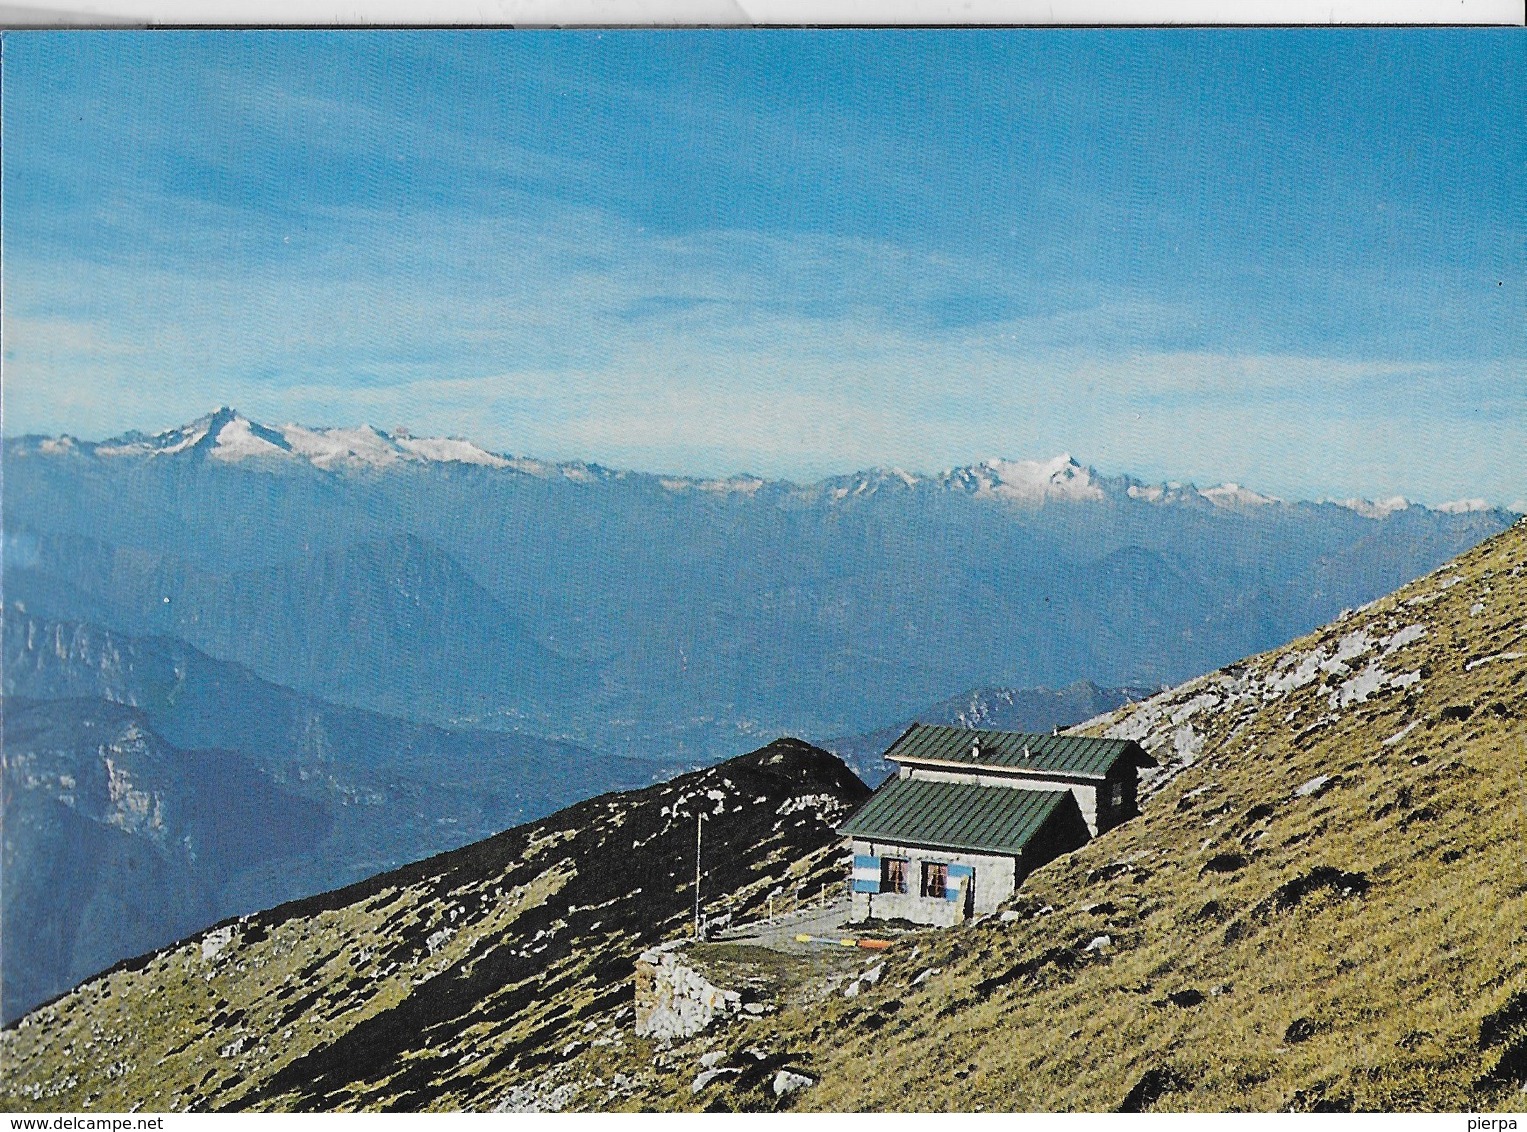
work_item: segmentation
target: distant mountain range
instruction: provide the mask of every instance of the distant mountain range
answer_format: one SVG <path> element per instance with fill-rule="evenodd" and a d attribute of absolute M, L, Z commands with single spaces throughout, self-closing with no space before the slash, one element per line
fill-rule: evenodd
<path fill-rule="evenodd" d="M 468 443 L 359 429 L 270 428 L 223 409 L 177 430 L 92 443 L 67 437 L 6 439 L 4 456 L 5 937 L 0 1008 L 7 1019 L 86 974 L 213 920 L 335 887 L 455 847 L 600 793 L 714 762 L 787 733 L 823 740 L 872 782 L 889 771 L 879 754 L 912 719 L 1034 729 L 1074 723 L 1159 687 L 1278 643 L 1432 568 L 1511 522 L 1507 512 L 1380 503 L 1285 503 L 1234 485 L 1205 489 L 1100 476 L 1072 460 L 994 461 L 933 476 L 874 470 L 803 486 L 748 477 L 688 479 L 502 456 Z"/>
<path fill-rule="evenodd" d="M 1100 501 L 1120 494 L 1157 505 L 1209 505 L 1227 508 L 1257 507 L 1285 502 L 1230 482 L 1204 489 L 1178 482 L 1149 484 L 1131 477 L 1102 477 L 1065 454 L 1046 460 L 991 460 L 931 476 L 880 467 L 803 486 L 744 474 L 722 479 L 648 475 L 581 462 L 552 462 L 492 452 L 460 437 L 414 438 L 405 428 L 387 432 L 374 427 L 312 428 L 294 424 L 271 427 L 249 420 L 230 407 L 223 407 L 188 424 L 150 435 L 135 431 L 97 443 L 65 435 L 57 437 L 23 436 L 10 442 L 21 446 L 17 454 L 79 455 L 106 458 L 175 456 L 232 464 L 252 461 L 271 469 L 292 463 L 334 471 L 428 464 L 479 466 L 547 479 L 561 478 L 581 483 L 637 477 L 654 479 L 668 491 L 700 490 L 724 494 L 792 494 L 805 499 L 826 498 L 837 501 L 886 490 L 919 491 L 951 490 L 1017 502 Z M 1422 505 L 1396 496 L 1378 501 L 1357 498 L 1329 501 L 1372 519 Z M 1448 513 L 1491 510 L 1483 499 L 1460 499 L 1425 509 Z"/>
<path fill-rule="evenodd" d="M 130 637 L 88 625 L 47 621 L 9 607 L 3 620 L 4 760 L 4 945 L 0 955 L 0 1010 L 6 1020 L 121 958 L 165 944 L 208 922 L 332 888 L 477 839 L 607 790 L 640 786 L 653 778 L 654 766 L 518 733 L 447 730 L 324 702 L 280 687 L 174 639 Z"/>
<path fill-rule="evenodd" d="M 707 481 L 500 455 L 468 442 L 362 429 L 272 428 L 224 409 L 178 429 L 93 443 L 68 437 L 8 439 L 5 448 L 5 597 L 35 615 L 141 636 L 173 637 L 305 695 L 427 724 L 523 731 L 676 766 L 715 760 L 784 732 L 822 738 L 871 732 L 975 687 L 1060 688 L 1085 679 L 1102 687 L 1159 686 L 1272 645 L 1396 586 L 1506 526 L 1514 516 L 1468 502 L 1436 508 L 1388 502 L 1288 503 L 1231 484 L 1207 489 L 1102 476 L 1070 459 L 989 462 L 930 476 L 875 469 L 804 486 L 743 476 Z"/>
<path fill-rule="evenodd" d="M 1527 520 L 1432 573 L 1305 636 L 1092 721 L 1088 734 L 1138 741 L 1155 759 L 1138 816 L 1033 872 L 999 912 L 944 929 L 901 932 L 893 921 L 826 929 L 819 897 L 841 890 L 850 865 L 834 830 L 868 793 L 836 757 L 790 739 L 638 792 L 605 795 L 446 854 L 331 892 L 223 923 L 91 979 L 0 1035 L 0 1105 L 17 1112 L 234 1111 L 1119 1111 L 1516 1112 L 1527 1086 L 1527 956 L 1522 955 L 1521 739 L 1527 712 Z M 696 835 L 703 814 L 700 915 L 747 932 L 687 943 L 695 899 Z M 667 1040 L 635 1029 L 637 1003 L 668 1008 Z M 997 722 L 1001 698 L 972 704 L 981 722 Z M 874 950 L 833 945 L 848 934 L 887 945 Z M 760 920 L 815 908 L 818 920 Z"/>

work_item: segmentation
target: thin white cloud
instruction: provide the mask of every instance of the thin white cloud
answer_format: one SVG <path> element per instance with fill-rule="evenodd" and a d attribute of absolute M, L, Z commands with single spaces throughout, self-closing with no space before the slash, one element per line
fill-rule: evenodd
<path fill-rule="evenodd" d="M 374 424 L 460 434 L 499 450 L 668 471 L 806 477 L 879 463 L 933 470 L 990 456 L 1047 456 L 1066 449 L 1104 468 L 1158 478 L 1234 480 L 1285 496 L 1518 497 L 1527 415 L 1500 411 L 1527 368 L 1518 362 L 1430 362 L 1177 348 L 1172 343 L 1193 312 L 1135 295 L 1049 294 L 1042 310 L 988 265 L 867 241 L 719 232 L 684 237 L 649 233 L 599 212 L 508 200 L 491 216 L 413 218 L 405 229 L 374 209 L 331 211 L 317 228 L 229 232 L 237 213 L 215 205 L 190 208 L 178 253 L 151 270 L 140 261 L 9 259 L 5 428 L 105 436 L 129 427 L 160 428 L 227 402 L 274 421 Z M 937 315 L 940 300 L 965 294 L 1003 296 L 1018 313 L 950 324 Z"/>

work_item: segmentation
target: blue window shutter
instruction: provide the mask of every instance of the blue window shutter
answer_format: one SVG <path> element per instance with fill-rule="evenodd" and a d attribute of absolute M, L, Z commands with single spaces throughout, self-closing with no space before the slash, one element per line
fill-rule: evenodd
<path fill-rule="evenodd" d="M 853 860 L 852 891 L 858 893 L 880 893 L 881 861 L 878 856 L 855 855 Z"/>

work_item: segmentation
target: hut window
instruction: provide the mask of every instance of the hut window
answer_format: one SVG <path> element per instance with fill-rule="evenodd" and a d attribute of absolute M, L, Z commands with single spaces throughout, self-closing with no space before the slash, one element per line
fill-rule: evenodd
<path fill-rule="evenodd" d="M 1122 808 L 1124 801 L 1124 785 L 1120 782 L 1116 782 L 1112 784 L 1111 793 L 1112 808 L 1117 809 Z"/>
<path fill-rule="evenodd" d="M 880 892 L 885 893 L 908 893 L 908 860 L 887 857 L 881 859 L 881 881 Z"/>
<path fill-rule="evenodd" d="M 945 898 L 948 879 L 948 864 L 927 862 L 922 865 L 922 879 L 921 896 L 930 897 L 941 899 Z"/>

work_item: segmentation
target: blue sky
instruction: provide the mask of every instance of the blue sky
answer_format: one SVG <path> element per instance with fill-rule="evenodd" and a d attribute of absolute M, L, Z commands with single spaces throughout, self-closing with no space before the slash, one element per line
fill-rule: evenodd
<path fill-rule="evenodd" d="M 467 436 L 498 450 L 666 471 L 811 477 L 876 464 L 932 471 L 993 456 L 1072 454 L 1108 472 L 1245 484 L 1291 497 L 1404 494 L 1428 501 L 1475 495 L 1505 504 L 1527 497 L 1527 42 L 1518 31 L 1405 30 L 446 33 L 14 33 L 4 36 L 4 430 L 101 435 L 171 426 L 225 402 L 270 423 L 371 424 Z"/>

